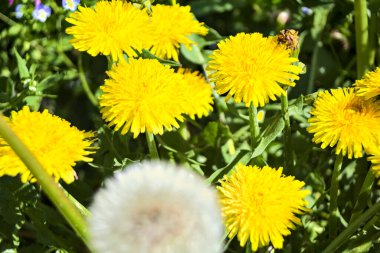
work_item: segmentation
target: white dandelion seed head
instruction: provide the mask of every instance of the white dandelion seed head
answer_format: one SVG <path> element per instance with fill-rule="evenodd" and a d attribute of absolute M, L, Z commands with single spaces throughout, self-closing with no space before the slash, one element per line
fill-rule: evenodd
<path fill-rule="evenodd" d="M 113 178 L 106 181 L 105 188 L 100 190 L 95 196 L 94 201 L 91 207 L 92 216 L 88 219 L 92 245 L 95 251 L 101 253 L 105 252 L 114 253 L 221 253 L 224 228 L 217 199 L 216 191 L 205 184 L 202 178 L 186 169 L 162 162 L 145 162 L 141 164 L 135 164 L 116 174 Z"/>

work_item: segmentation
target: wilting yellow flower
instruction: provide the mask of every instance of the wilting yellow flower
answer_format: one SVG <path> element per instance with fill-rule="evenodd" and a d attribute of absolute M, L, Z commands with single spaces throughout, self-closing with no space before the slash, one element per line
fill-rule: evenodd
<path fill-rule="evenodd" d="M 336 145 L 336 154 L 341 154 L 351 159 L 353 157 L 358 158 L 363 156 L 363 150 L 370 153 L 379 145 L 380 121 L 380 102 L 375 101 L 374 99 L 366 100 L 362 97 L 357 96 L 353 88 L 345 88 L 341 89 L 333 89 L 329 91 L 324 91 L 319 93 L 317 98 L 314 103 L 314 107 L 310 112 L 312 116 L 309 120 L 310 126 L 306 129 L 314 135 L 313 141 L 318 144 L 320 143 L 323 149 L 328 146 L 332 147 Z"/>
<path fill-rule="evenodd" d="M 196 71 L 192 72 L 189 70 L 180 68 L 177 72 L 183 74 L 185 81 L 186 79 L 187 86 L 183 94 L 188 102 L 185 103 L 189 105 L 190 112 L 186 112 L 193 120 L 196 114 L 200 118 L 203 116 L 207 116 L 210 111 L 212 111 L 213 98 L 212 95 L 212 87 L 200 73 Z"/>
<path fill-rule="evenodd" d="M 243 101 L 248 107 L 252 102 L 255 107 L 263 106 L 271 100 L 276 100 L 276 96 L 286 93 L 280 85 L 295 86 L 294 80 L 299 80 L 298 75 L 303 69 L 291 63 L 298 62 L 297 58 L 290 57 L 290 51 L 286 49 L 285 45 L 279 45 L 274 37 L 265 38 L 259 33 L 248 34 L 242 33 L 238 34 L 218 43 L 218 49 L 214 51 L 210 57 L 209 70 L 216 71 L 210 75 L 211 80 L 216 84 L 215 88 L 218 94 L 222 94 L 227 93 L 227 99 L 233 97 L 236 103 Z"/>
<path fill-rule="evenodd" d="M 121 129 L 121 134 L 125 134 L 130 130 L 136 138 L 140 133 L 149 132 L 156 134 L 163 134 L 164 127 L 170 131 L 174 127 L 179 128 L 177 120 L 183 121 L 183 117 L 181 114 L 190 111 L 191 105 L 187 105 L 183 95 L 183 89 L 188 85 L 181 74 L 176 73 L 168 66 L 161 65 L 157 60 L 147 59 L 129 59 L 129 63 L 122 61 L 107 72 L 110 78 L 105 81 L 105 85 L 101 87 L 103 93 L 100 98 L 101 113 L 110 126 L 115 125 L 115 131 Z"/>
<path fill-rule="evenodd" d="M 237 236 L 242 248 L 249 239 L 251 243 L 252 250 L 255 251 L 260 247 L 266 246 L 271 242 L 275 248 L 283 248 L 284 236 L 291 234 L 290 229 L 295 229 L 295 224 L 301 225 L 301 220 L 295 215 L 303 213 L 306 209 L 307 203 L 304 198 L 310 193 L 306 190 L 303 190 L 304 182 L 295 180 L 293 176 L 282 176 L 282 168 L 276 169 L 266 166 L 262 168 L 255 166 L 245 166 L 239 163 L 230 175 L 225 175 L 220 182 L 221 184 L 218 188 L 221 196 L 222 212 L 225 217 L 226 227 L 230 238 Z"/>
<path fill-rule="evenodd" d="M 162 58 L 178 60 L 178 50 L 181 43 L 189 48 L 191 44 L 195 44 L 196 43 L 187 37 L 192 34 L 207 35 L 208 30 L 204 25 L 196 20 L 190 10 L 190 6 L 179 6 L 178 4 L 170 6 L 168 5 L 159 5 L 152 6 L 152 13 L 150 29 L 150 34 L 152 37 L 152 45 L 151 52 L 157 56 Z"/>
<path fill-rule="evenodd" d="M 357 88 L 357 92 L 358 96 L 362 96 L 366 99 L 369 99 L 377 96 L 380 95 L 380 66 L 373 71 L 366 74 L 363 79 L 359 80 L 356 81 L 354 85 Z"/>
<path fill-rule="evenodd" d="M 41 112 L 31 112 L 26 105 L 23 109 L 17 112 L 13 111 L 8 121 L 9 125 L 21 140 L 31 151 L 39 161 L 48 174 L 54 177 L 57 182 L 61 178 L 67 183 L 72 183 L 77 176 L 73 168 L 78 161 L 89 162 L 93 160 L 87 156 L 93 152 L 91 146 L 93 139 L 93 133 L 81 131 L 70 125 L 70 123 L 56 116 L 49 114 L 47 110 Z M 6 175 L 15 176 L 20 174 L 22 182 L 35 182 L 35 178 L 7 143 L 0 137 L 0 176 Z"/>
<path fill-rule="evenodd" d="M 123 51 L 129 56 L 138 56 L 133 49 L 141 51 L 146 40 L 145 36 L 148 32 L 149 17 L 144 11 L 136 8 L 130 3 L 125 2 L 121 0 L 113 0 L 111 1 L 98 1 L 94 8 L 86 7 L 79 7 L 77 12 L 72 13 L 66 21 L 74 25 L 66 29 L 66 33 L 73 35 L 75 37 L 69 42 L 77 49 L 81 51 L 87 51 L 90 55 L 95 56 L 99 54 L 108 55 L 112 56 L 113 61 L 123 58 Z"/>

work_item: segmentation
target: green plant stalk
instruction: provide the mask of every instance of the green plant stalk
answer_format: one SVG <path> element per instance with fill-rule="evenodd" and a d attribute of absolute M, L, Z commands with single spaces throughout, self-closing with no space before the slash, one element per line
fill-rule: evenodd
<path fill-rule="evenodd" d="M 1 20 L 11 26 L 14 25 L 15 25 L 18 23 L 16 22 L 15 21 L 11 19 L 7 16 L 0 12 L 0 20 Z"/>
<path fill-rule="evenodd" d="M 89 210 L 84 206 L 68 192 L 59 184 L 59 186 L 63 192 L 64 192 L 67 197 L 75 206 L 81 214 L 85 217 L 89 217 L 91 214 Z"/>
<path fill-rule="evenodd" d="M 336 158 L 334 165 L 333 174 L 332 173 L 330 192 L 330 203 L 329 210 L 330 214 L 329 219 L 329 237 L 332 238 L 336 237 L 337 230 L 338 212 L 338 207 L 337 202 L 339 186 L 339 180 L 338 180 L 340 172 L 342 166 L 343 158 L 342 154 L 338 154 Z"/>
<path fill-rule="evenodd" d="M 4 119 L 3 115 L 0 114 L 0 135 L 15 152 L 35 177 L 45 193 L 68 222 L 80 238 L 88 245 L 88 228 L 85 219 L 74 205 L 67 197 L 50 175 L 45 171 L 37 159 L 25 145 L 17 136 L 8 125 Z"/>
<path fill-rule="evenodd" d="M 376 46 L 378 35 L 377 37 L 378 23 L 377 25 L 379 18 L 378 14 L 378 10 L 380 7 L 380 3 L 378 0 L 374 0 L 371 2 L 370 0 L 371 15 L 369 21 L 369 36 L 368 57 L 369 65 L 370 69 L 375 63 L 376 51 Z"/>
<path fill-rule="evenodd" d="M 354 0 L 355 18 L 355 34 L 356 46 L 357 68 L 357 79 L 361 78 L 367 72 L 369 68 L 369 62 L 368 41 L 369 37 L 368 32 L 368 28 L 367 5 L 367 0 Z"/>
<path fill-rule="evenodd" d="M 284 132 L 284 136 L 283 138 L 284 142 L 285 170 L 288 175 L 293 175 L 295 174 L 294 161 L 293 149 L 291 132 L 290 119 L 288 108 L 289 107 L 288 102 L 288 98 L 286 90 L 285 92 L 286 93 L 281 95 L 281 112 L 285 123 Z"/>
<path fill-rule="evenodd" d="M 153 159 L 159 159 L 159 155 L 157 149 L 156 144 L 155 142 L 153 133 L 150 133 L 146 132 L 146 138 L 149 151 L 152 160 Z"/>
<path fill-rule="evenodd" d="M 250 132 L 251 136 L 251 146 L 252 152 L 254 151 L 258 143 L 258 138 L 260 130 L 259 127 L 258 121 L 257 108 L 251 103 L 248 109 L 249 111 Z"/>
<path fill-rule="evenodd" d="M 380 202 L 377 202 L 365 212 L 350 224 L 349 224 L 347 228 L 334 239 L 326 248 L 322 253 L 329 253 L 336 252 L 336 251 L 343 243 L 347 241 L 352 234 L 356 232 L 359 227 L 365 222 L 378 213 L 380 209 Z"/>
<path fill-rule="evenodd" d="M 83 70 L 82 60 L 82 56 L 80 53 L 78 60 L 78 74 L 84 91 L 91 103 L 96 107 L 98 106 L 98 102 L 96 97 L 95 96 L 92 92 L 90 88 Z"/>
<path fill-rule="evenodd" d="M 319 53 L 319 51 L 322 46 L 322 42 L 319 40 L 318 40 L 313 49 L 311 61 L 311 65 L 310 76 L 308 81 L 307 90 L 307 94 L 309 94 L 313 92 L 314 88 L 314 82 L 317 72 Z"/>
<path fill-rule="evenodd" d="M 367 201 L 370 195 L 372 186 L 375 180 L 375 176 L 371 170 L 369 170 L 362 185 L 360 192 L 356 200 L 355 205 L 352 211 L 352 214 L 350 219 L 350 223 L 359 217 L 364 209 L 365 209 L 367 205 Z"/>

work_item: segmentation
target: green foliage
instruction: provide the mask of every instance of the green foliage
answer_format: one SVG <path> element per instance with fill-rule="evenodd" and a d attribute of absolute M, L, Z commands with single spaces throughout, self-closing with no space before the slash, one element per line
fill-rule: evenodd
<path fill-rule="evenodd" d="M 296 178 L 304 181 L 311 193 L 308 199 L 310 210 L 302 218 L 303 225 L 286 237 L 285 248 L 275 252 L 321 252 L 335 240 L 328 235 L 331 176 L 334 162 L 334 151 L 331 147 L 323 150 L 312 143 L 312 137 L 306 130 L 310 110 L 318 90 L 351 85 L 356 77 L 356 63 L 353 1 L 251 0 L 187 0 L 179 1 L 181 5 L 189 4 L 196 17 L 210 27 L 209 35 L 202 37 L 194 35 L 190 38 L 198 43 L 190 48 L 180 46 L 180 63 L 161 59 L 144 50 L 140 57 L 158 59 L 162 63 L 176 68 L 180 66 L 190 67 L 205 73 L 210 54 L 219 40 L 239 32 L 261 32 L 265 35 L 274 35 L 284 28 L 298 29 L 300 33 L 299 59 L 304 64 L 305 73 L 294 88 L 289 90 L 289 112 L 291 123 L 291 137 L 294 149 Z M 101 118 L 98 107 L 92 105 L 84 89 L 82 76 L 88 82 L 90 90 L 98 97 L 101 92 L 99 87 L 103 84 L 108 66 L 107 57 L 99 56 L 94 58 L 73 49 L 65 32 L 68 23 L 64 20 L 70 13 L 62 9 L 60 1 L 48 0 L 43 3 L 52 7 L 53 13 L 44 24 L 32 19 L 33 2 L 25 0 L 14 1 L 26 5 L 23 19 L 15 19 L 14 6 L 8 6 L 7 1 L 0 1 L 0 110 L 6 115 L 26 104 L 33 110 L 45 109 L 69 121 L 80 129 L 95 131 L 97 138 L 97 150 L 90 164 L 77 164 L 78 181 L 63 187 L 85 206 L 90 204 L 94 194 L 106 178 L 127 165 L 149 158 L 149 151 L 144 136 L 134 139 L 130 133 L 123 135 L 110 129 Z M 231 171 L 238 162 L 275 167 L 284 166 L 284 151 L 287 147 L 283 144 L 284 120 L 279 103 L 271 103 L 264 107 L 265 119 L 259 126 L 261 131 L 257 147 L 251 151 L 248 110 L 244 105 L 226 101 L 220 96 L 214 93 L 214 108 L 210 115 L 201 119 L 188 119 L 175 131 L 155 137 L 161 159 L 182 164 L 204 176 L 207 183 L 216 185 L 220 179 Z M 88 250 L 36 184 L 21 184 L 19 178 L 0 177 L 0 252 L 87 252 Z M 337 234 L 352 229 L 335 252 L 378 252 L 380 248 L 379 214 L 364 216 L 379 199 L 380 191 L 368 177 L 369 165 L 365 158 L 355 160 L 344 159 L 340 177 L 338 203 L 339 212 Z M 369 47 L 372 69 L 380 62 L 378 1 L 368 1 L 371 31 Z M 238 244 L 237 239 L 232 239 L 225 252 L 246 252 Z M 281 12 L 287 12 L 290 18 L 284 23 L 277 18 Z M 96 0 L 83 0 L 82 5 L 92 6 Z M 310 7 L 311 13 L 302 12 L 302 7 Z M 358 226 L 352 226 L 353 222 L 363 218 Z M 169 3 L 163 0 L 158 3 Z"/>

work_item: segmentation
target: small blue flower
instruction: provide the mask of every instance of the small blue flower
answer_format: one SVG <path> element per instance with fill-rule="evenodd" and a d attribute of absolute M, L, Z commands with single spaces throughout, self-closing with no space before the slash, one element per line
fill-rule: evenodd
<path fill-rule="evenodd" d="M 62 0 L 62 5 L 65 10 L 75 11 L 80 2 L 80 0 Z"/>
<path fill-rule="evenodd" d="M 41 4 L 38 4 L 33 11 L 33 19 L 43 22 L 45 22 L 47 18 L 51 15 L 51 8 L 45 5 Z"/>
<path fill-rule="evenodd" d="M 17 4 L 15 8 L 15 16 L 17 19 L 21 19 L 23 16 L 23 4 Z"/>
<path fill-rule="evenodd" d="M 303 6 L 304 7 L 301 7 L 302 14 L 303 13 L 307 15 L 311 15 L 313 12 L 313 10 L 307 7 Z"/>

